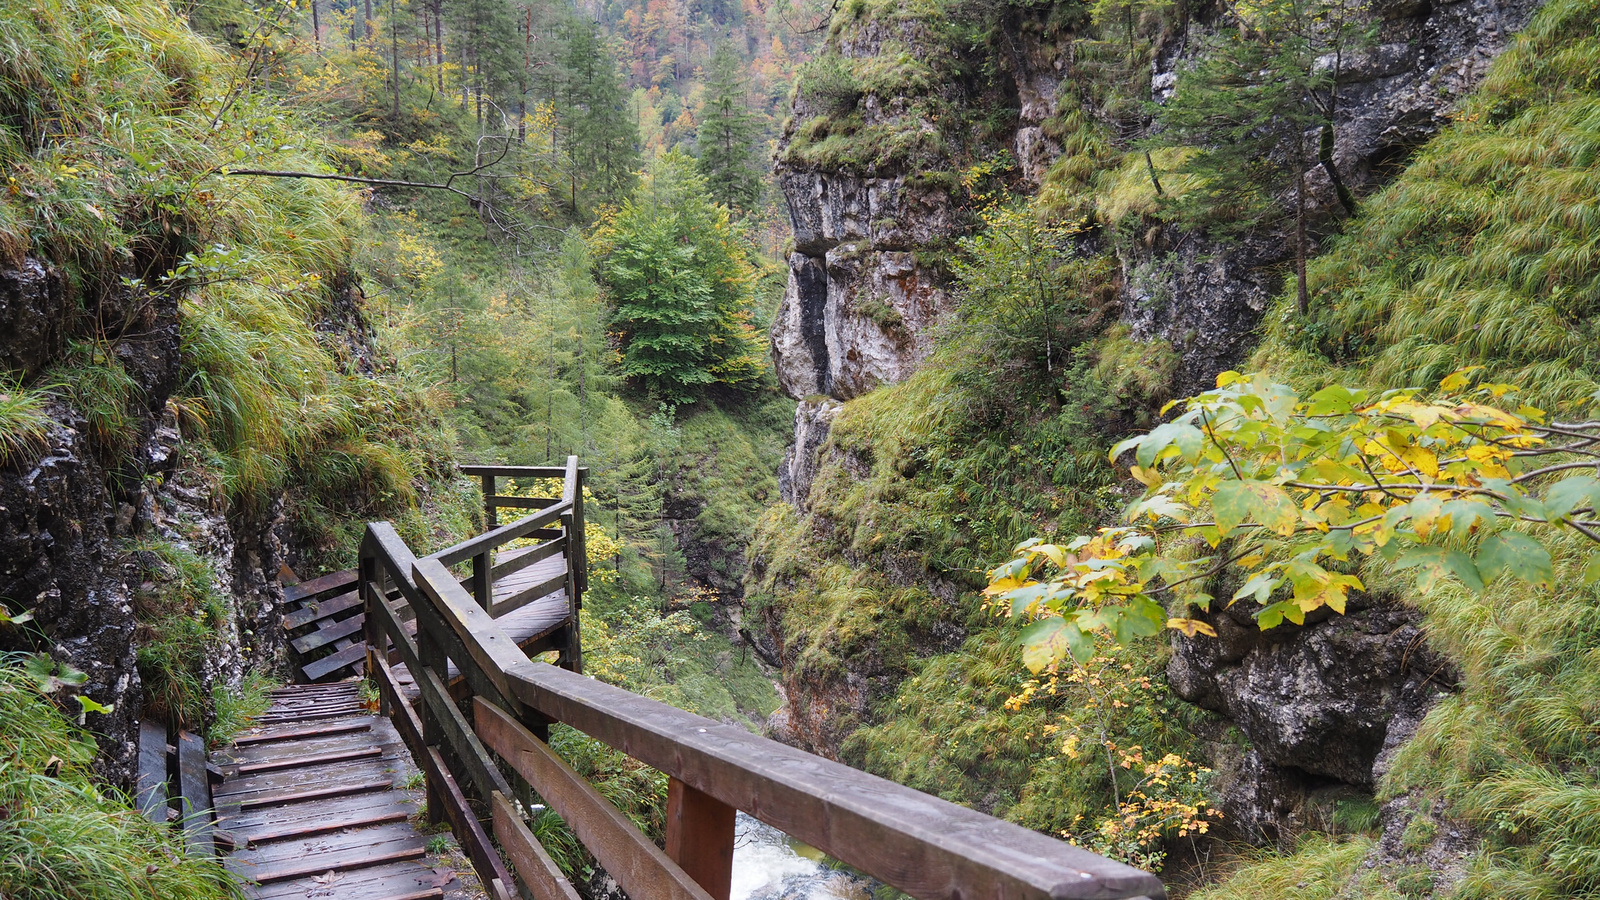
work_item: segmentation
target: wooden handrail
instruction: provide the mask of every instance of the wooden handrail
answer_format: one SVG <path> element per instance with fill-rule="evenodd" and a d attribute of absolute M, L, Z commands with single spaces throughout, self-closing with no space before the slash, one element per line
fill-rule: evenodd
<path fill-rule="evenodd" d="M 361 589 L 368 604 L 386 607 L 368 615 L 371 644 L 382 649 L 393 640 L 413 673 L 421 697 L 422 727 L 427 775 L 450 783 L 429 789 L 430 809 L 460 795 L 449 768 L 462 773 L 490 814 L 480 825 L 513 855 L 523 881 L 540 900 L 571 900 L 571 887 L 515 813 L 496 755 L 562 816 L 633 900 L 726 900 L 733 842 L 733 810 L 741 810 L 922 900 L 1102 900 L 1166 896 L 1158 878 L 1041 834 L 805 752 L 657 702 L 560 667 L 531 660 L 447 568 L 537 517 L 530 517 L 427 558 L 416 559 L 385 522 L 371 524 L 362 550 Z M 664 773 L 670 778 L 666 852 L 639 835 L 614 808 L 595 806 L 597 795 L 543 743 L 550 722 L 562 722 Z M 578 586 L 576 567 L 582 549 L 582 470 L 569 458 L 562 503 L 536 515 L 560 517 L 568 546 L 569 586 Z M 415 609 L 418 628 L 416 645 L 409 647 L 386 597 L 391 584 Z M 453 661 L 472 700 L 467 717 L 458 706 L 465 696 L 444 686 L 442 669 Z M 451 764 L 436 776 L 432 758 L 442 749 Z M 486 884 L 499 876 L 493 863 L 479 867 Z M 379 680 L 390 677 L 387 664 L 369 669 Z M 453 820 L 468 813 L 454 807 Z"/>

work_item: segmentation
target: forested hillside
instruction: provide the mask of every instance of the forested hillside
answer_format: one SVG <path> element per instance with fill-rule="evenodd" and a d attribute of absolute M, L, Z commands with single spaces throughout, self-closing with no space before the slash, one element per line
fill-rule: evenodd
<path fill-rule="evenodd" d="M 1160 873 L 1175 896 L 1568 898 L 1600 892 L 1593 612 L 1600 482 L 1592 478 L 1600 231 L 1600 11 L 1591 0 L 1163 2 L 565 0 L 39 0 L 0 9 L 0 751 L 0 896 L 212 897 L 233 891 L 219 871 L 126 807 L 139 718 L 165 719 L 224 743 L 286 676 L 282 580 L 349 568 L 368 520 L 389 519 L 419 552 L 482 529 L 482 498 L 457 463 L 586 463 L 590 594 L 581 619 L 588 675 L 843 761 Z M 551 743 L 655 837 L 665 817 L 665 777 L 561 728 Z M 530 823 L 585 896 L 604 896 L 604 874 L 548 809 Z"/>

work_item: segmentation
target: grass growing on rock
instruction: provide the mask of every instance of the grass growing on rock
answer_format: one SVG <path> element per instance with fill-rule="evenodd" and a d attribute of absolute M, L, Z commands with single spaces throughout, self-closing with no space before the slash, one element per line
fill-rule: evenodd
<path fill-rule="evenodd" d="M 1600 128 L 1600 5 L 1593 0 L 1552 0 L 1540 10 L 1444 132 L 1423 148 L 1394 183 L 1368 200 L 1343 237 L 1311 265 L 1312 315 L 1301 320 L 1285 297 L 1254 363 L 1311 388 L 1326 384 L 1425 385 L 1464 365 L 1485 365 L 1487 380 L 1518 384 L 1534 404 L 1581 416 L 1600 382 L 1593 342 L 1600 280 Z M 1580 576 L 1594 545 L 1571 535 L 1552 547 L 1558 577 L 1549 591 L 1501 581 L 1479 595 L 1450 583 L 1423 593 L 1405 591 L 1407 602 L 1423 610 L 1429 641 L 1462 671 L 1459 692 L 1438 702 L 1380 784 L 1379 800 L 1397 802 L 1399 849 L 1377 870 L 1351 867 L 1368 849 L 1310 839 L 1297 852 L 1249 864 L 1222 885 L 1194 896 L 1208 900 L 1255 896 L 1309 879 L 1319 896 L 1501 898 L 1594 897 L 1600 889 L 1600 770 L 1592 723 L 1600 719 L 1600 597 Z M 1443 834 L 1467 834 L 1464 846 L 1439 856 Z M 1369 584 L 1382 588 L 1386 573 L 1370 571 Z"/>

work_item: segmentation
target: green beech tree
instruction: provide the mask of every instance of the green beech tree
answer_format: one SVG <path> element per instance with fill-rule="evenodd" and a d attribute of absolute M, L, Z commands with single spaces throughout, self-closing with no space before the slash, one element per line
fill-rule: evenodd
<path fill-rule="evenodd" d="M 750 302 L 755 270 L 726 208 L 709 202 L 705 178 L 696 171 L 693 158 L 673 149 L 650 164 L 633 196 L 597 227 L 593 239 L 598 274 L 611 308 L 611 330 L 619 336 L 622 347 L 621 369 L 626 376 L 670 404 L 693 402 L 712 384 L 743 386 L 754 383 L 762 370 L 757 332 L 750 323 Z"/>

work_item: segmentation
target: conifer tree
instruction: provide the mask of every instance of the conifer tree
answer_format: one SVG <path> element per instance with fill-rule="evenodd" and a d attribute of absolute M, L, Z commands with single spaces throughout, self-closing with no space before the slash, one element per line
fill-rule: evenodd
<path fill-rule="evenodd" d="M 1237 234 L 1269 223 L 1280 215 L 1283 197 L 1292 199 L 1298 308 L 1304 314 L 1309 304 L 1305 272 L 1307 251 L 1307 171 L 1314 165 L 1322 165 L 1347 211 L 1353 205 L 1332 161 L 1333 122 L 1337 104 L 1338 61 L 1362 39 L 1355 8 L 1343 0 L 1273 0 L 1235 13 L 1235 21 L 1208 39 L 1192 67 L 1181 73 L 1174 96 L 1156 110 L 1161 130 L 1151 144 L 1194 148 L 1179 171 L 1198 176 L 1200 186 L 1168 201 L 1181 217 L 1219 234 Z"/>
<path fill-rule="evenodd" d="M 728 41 L 718 43 L 707 74 L 706 100 L 698 133 L 699 170 L 704 176 L 714 201 L 735 210 L 750 211 L 761 195 L 762 184 L 756 161 L 755 141 L 761 130 L 761 120 L 746 107 L 747 86 L 742 63 Z"/>
<path fill-rule="evenodd" d="M 584 20 L 574 22 L 568 32 L 567 51 L 563 60 L 568 82 L 560 106 L 567 133 L 565 153 L 568 162 L 569 198 L 575 212 L 580 208 L 579 184 L 596 202 L 617 203 L 632 185 L 639 157 L 637 126 L 627 112 L 626 96 L 614 61 L 602 43 L 595 23 Z"/>

